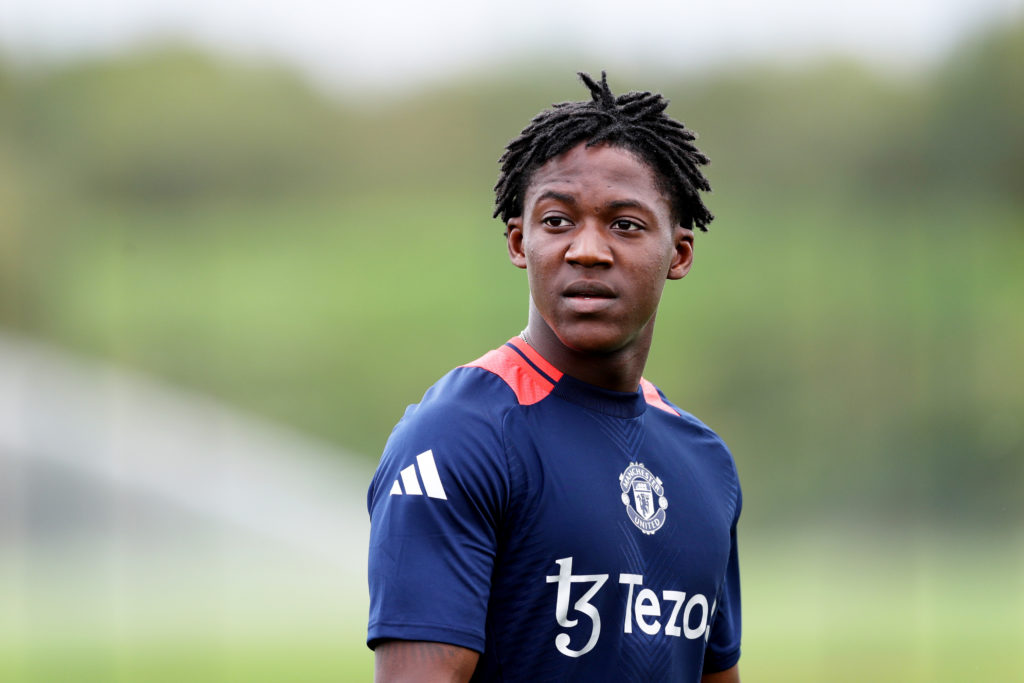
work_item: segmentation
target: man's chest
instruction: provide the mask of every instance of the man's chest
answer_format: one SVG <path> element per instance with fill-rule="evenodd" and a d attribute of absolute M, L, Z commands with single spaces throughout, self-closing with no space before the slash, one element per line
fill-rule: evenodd
<path fill-rule="evenodd" d="M 509 456 L 518 472 L 495 577 L 498 601 L 506 596 L 538 619 L 561 655 L 576 657 L 597 647 L 599 642 L 633 637 L 689 641 L 704 643 L 729 554 L 731 513 L 713 470 L 700 466 L 700 447 L 687 444 L 669 429 L 654 429 L 642 419 L 622 420 L 582 413 L 578 415 L 536 416 L 520 427 Z"/>
<path fill-rule="evenodd" d="M 516 432 L 516 438 L 506 446 L 520 471 L 514 482 L 508 540 L 524 535 L 556 555 L 569 550 L 582 559 L 640 567 L 667 562 L 677 567 L 686 562 L 724 568 L 729 551 L 733 501 L 714 455 L 698 440 L 687 438 L 686 432 L 650 422 L 646 415 L 630 419 L 615 418 L 584 411 L 530 415 Z"/>

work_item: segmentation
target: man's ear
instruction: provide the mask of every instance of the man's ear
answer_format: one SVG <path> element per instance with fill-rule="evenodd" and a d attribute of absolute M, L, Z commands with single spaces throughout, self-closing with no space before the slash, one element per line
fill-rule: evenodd
<path fill-rule="evenodd" d="M 682 279 L 689 271 L 692 264 L 694 252 L 694 234 L 692 230 L 676 225 L 673 232 L 673 254 L 666 279 Z"/>
<path fill-rule="evenodd" d="M 515 267 L 526 269 L 526 259 L 523 247 L 523 221 L 522 217 L 515 217 L 509 219 L 507 223 L 507 246 L 510 260 Z"/>

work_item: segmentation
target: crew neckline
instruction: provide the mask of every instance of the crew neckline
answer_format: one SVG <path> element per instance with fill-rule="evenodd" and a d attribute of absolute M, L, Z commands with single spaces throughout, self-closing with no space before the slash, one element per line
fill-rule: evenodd
<path fill-rule="evenodd" d="M 646 411 L 648 404 L 640 388 L 633 392 L 622 392 L 593 385 L 564 373 L 552 391 L 553 395 L 591 410 L 619 418 L 636 418 Z"/>

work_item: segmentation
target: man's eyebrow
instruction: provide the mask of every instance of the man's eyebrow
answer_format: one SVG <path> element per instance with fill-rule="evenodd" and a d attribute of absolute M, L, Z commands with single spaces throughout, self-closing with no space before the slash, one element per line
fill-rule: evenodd
<path fill-rule="evenodd" d="M 605 204 L 602 210 L 609 212 L 617 212 L 623 210 L 630 210 L 639 212 L 645 214 L 649 217 L 653 217 L 658 215 L 658 208 L 639 199 L 621 199 L 611 201 Z"/>
<path fill-rule="evenodd" d="M 614 200 L 608 203 L 604 206 L 608 209 L 612 209 L 635 208 L 650 211 L 650 208 L 644 203 L 638 200 L 626 199 L 621 200 Z"/>
<path fill-rule="evenodd" d="M 539 202 L 546 199 L 551 199 L 575 206 L 577 203 L 576 198 L 572 195 L 562 193 L 551 190 L 546 190 L 537 197 L 536 202 Z"/>

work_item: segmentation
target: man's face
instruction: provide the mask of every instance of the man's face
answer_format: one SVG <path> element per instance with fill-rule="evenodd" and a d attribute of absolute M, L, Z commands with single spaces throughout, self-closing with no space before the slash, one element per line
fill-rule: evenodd
<path fill-rule="evenodd" d="M 641 339 L 650 342 L 655 315 L 666 279 L 679 279 L 688 272 L 692 259 L 692 231 L 673 223 L 669 201 L 659 190 L 653 170 L 629 150 L 605 144 L 588 147 L 583 143 L 548 161 L 534 173 L 524 195 L 523 216 L 509 220 L 508 248 L 513 264 L 527 270 L 533 310 L 561 344 L 574 351 L 600 354 L 627 350 Z M 531 317 L 531 334 L 535 333 Z"/>

